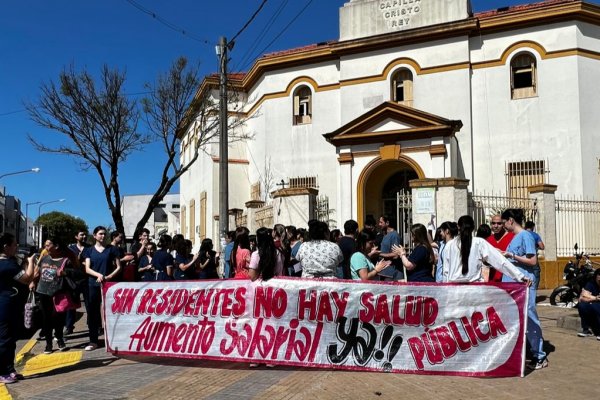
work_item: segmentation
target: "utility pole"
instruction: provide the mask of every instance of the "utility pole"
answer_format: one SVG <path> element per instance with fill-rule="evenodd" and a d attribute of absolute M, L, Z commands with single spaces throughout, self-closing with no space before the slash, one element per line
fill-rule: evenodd
<path fill-rule="evenodd" d="M 228 103 L 227 80 L 228 44 L 225 37 L 220 37 L 217 52 L 219 59 L 220 85 L 220 143 L 219 184 L 220 203 L 219 212 L 219 239 L 224 238 L 229 229 L 228 225 L 229 219 L 228 212 L 229 206 L 228 197 L 229 199 L 228 182 Z"/>

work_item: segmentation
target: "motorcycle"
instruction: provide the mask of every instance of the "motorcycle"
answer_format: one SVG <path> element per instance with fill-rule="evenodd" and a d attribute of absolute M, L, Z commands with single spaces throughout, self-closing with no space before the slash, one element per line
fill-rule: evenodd
<path fill-rule="evenodd" d="M 575 263 L 572 259 L 566 264 L 563 273 L 563 280 L 567 281 L 567 285 L 561 285 L 554 289 L 550 296 L 550 304 L 568 307 L 575 307 L 577 306 L 582 289 L 592 277 L 594 273 L 594 264 L 589 258 L 590 255 L 584 254 L 584 252 L 577 252 L 579 246 L 575 243 L 574 250 Z"/>

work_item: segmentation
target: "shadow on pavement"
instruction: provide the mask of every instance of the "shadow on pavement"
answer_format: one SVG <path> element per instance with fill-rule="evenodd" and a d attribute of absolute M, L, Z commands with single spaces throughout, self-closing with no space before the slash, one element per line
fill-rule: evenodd
<path fill-rule="evenodd" d="M 65 367 L 60 367 L 50 371 L 38 374 L 26 376 L 28 380 L 33 378 L 46 377 L 58 375 L 67 373 L 75 371 L 80 371 L 85 369 L 92 368 L 104 367 L 109 365 L 119 359 L 115 357 L 107 357 L 105 358 L 99 358 L 80 361 L 80 362 L 74 365 Z"/>
<path fill-rule="evenodd" d="M 549 341 L 548 340 L 544 340 L 543 349 L 547 356 L 548 357 L 552 353 L 556 351 L 556 347 Z M 534 372 L 535 370 L 528 368 L 527 367 L 528 364 L 532 357 L 528 347 L 527 349 L 526 356 L 527 361 L 526 362 L 525 376 L 527 376 Z"/>
<path fill-rule="evenodd" d="M 314 371 L 314 368 L 303 368 L 296 366 L 292 366 L 276 365 L 275 368 L 267 368 L 264 363 L 257 368 L 250 368 L 249 366 L 250 362 L 246 363 L 226 361 L 204 360 L 196 359 L 172 358 L 154 357 L 124 355 L 114 354 L 121 359 L 143 363 L 149 363 L 167 366 L 180 366 L 202 368 L 206 368 L 226 370 L 259 370 L 264 369 L 282 371 Z M 336 370 L 336 373 L 351 372 L 352 371 Z"/>

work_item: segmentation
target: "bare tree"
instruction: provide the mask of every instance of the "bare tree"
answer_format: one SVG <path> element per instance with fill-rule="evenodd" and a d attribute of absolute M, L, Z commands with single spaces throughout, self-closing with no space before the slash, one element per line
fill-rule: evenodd
<path fill-rule="evenodd" d="M 121 190 L 118 178 L 119 168 L 131 153 L 142 149 L 148 144 L 156 141 L 162 144 L 164 159 L 160 179 L 143 216 L 136 225 L 136 232 L 143 228 L 158 205 L 180 177 L 195 163 L 204 147 L 218 137 L 218 104 L 208 90 L 197 90 L 199 84 L 198 67 L 189 67 L 186 58 L 178 58 L 168 72 L 159 76 L 155 83 L 145 85 L 150 94 L 139 103 L 125 94 L 123 87 L 126 78 L 123 72 L 103 67 L 100 81 L 97 85 L 87 71 L 77 73 L 72 67 L 59 75 L 60 86 L 53 82 L 42 85 L 40 98 L 37 104 L 25 104 L 31 119 L 39 125 L 65 135 L 69 139 L 67 144 L 50 147 L 29 136 L 30 140 L 37 150 L 77 157 L 84 169 L 92 168 L 97 171 L 104 189 L 106 199 L 117 230 L 124 231 L 123 217 L 121 213 Z M 195 136 L 192 156 L 181 165 L 177 152 L 182 129 L 193 121 Z M 143 113 L 147 133 L 138 133 L 138 125 Z M 238 118 L 231 123 L 232 130 L 244 121 Z M 234 140 L 246 138 L 241 135 L 232 134 Z"/>
<path fill-rule="evenodd" d="M 261 177 L 261 186 L 264 191 L 263 196 L 263 201 L 266 203 L 270 197 L 272 188 L 275 186 L 275 178 L 272 166 L 271 157 L 269 156 L 265 158 L 265 163 L 263 173 Z"/>
<path fill-rule="evenodd" d="M 38 151 L 75 156 L 83 169 L 93 169 L 98 173 L 113 220 L 117 229 L 123 230 L 123 221 L 121 213 L 121 194 L 118 179 L 118 170 L 120 163 L 124 162 L 131 153 L 151 142 L 151 136 L 138 133 L 139 113 L 136 102 L 124 94 L 125 73 L 104 66 L 101 71 L 100 81 L 98 86 L 91 75 L 85 71 L 77 73 L 72 65 L 60 74 L 58 82 L 50 82 L 42 85 L 38 104 L 25 104 L 31 119 L 39 125 L 62 134 L 69 138 L 66 143 L 52 147 L 36 140 L 30 134 L 29 139 Z"/>

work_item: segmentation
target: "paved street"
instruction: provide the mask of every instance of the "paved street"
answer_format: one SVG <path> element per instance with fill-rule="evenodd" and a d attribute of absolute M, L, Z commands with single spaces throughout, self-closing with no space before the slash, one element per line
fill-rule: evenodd
<path fill-rule="evenodd" d="M 543 303 L 538 307 L 550 353 L 550 368 L 530 373 L 524 378 L 489 379 L 462 378 L 320 370 L 303 370 L 295 368 L 251 369 L 245 364 L 178 360 L 117 358 L 99 349 L 92 352 L 80 351 L 87 340 L 83 319 L 79 321 L 77 332 L 69 340 L 70 351 L 63 353 L 55 353 L 49 356 L 42 355 L 43 344 L 30 342 L 18 358 L 27 380 L 8 386 L 9 398 L 51 400 L 86 399 L 249 399 L 253 398 L 274 399 L 394 399 L 402 398 L 429 399 L 541 399 L 594 398 L 598 396 L 596 367 L 600 353 L 600 342 L 592 338 L 577 338 L 574 330 L 557 327 L 557 319 L 574 314 L 574 310 L 551 307 Z M 22 341 L 18 350 L 27 344 Z"/>

